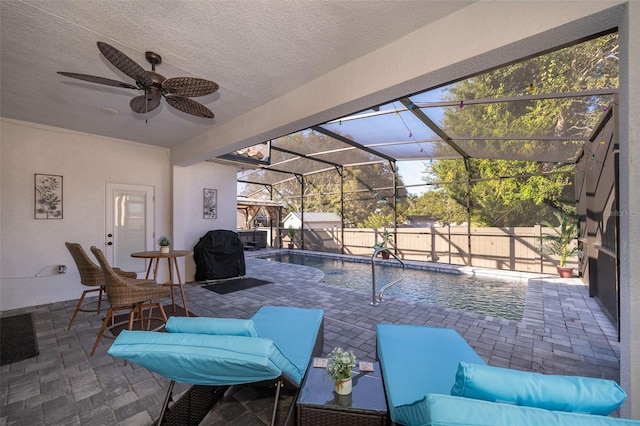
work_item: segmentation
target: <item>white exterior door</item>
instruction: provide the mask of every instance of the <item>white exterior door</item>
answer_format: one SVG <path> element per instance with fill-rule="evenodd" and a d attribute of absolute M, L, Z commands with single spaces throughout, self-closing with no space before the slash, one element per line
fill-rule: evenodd
<path fill-rule="evenodd" d="M 106 183 L 105 255 L 112 266 L 116 266 L 124 270 L 142 273 L 146 272 L 145 259 L 131 258 L 130 253 L 151 250 L 154 246 L 154 188 L 150 186 Z"/>

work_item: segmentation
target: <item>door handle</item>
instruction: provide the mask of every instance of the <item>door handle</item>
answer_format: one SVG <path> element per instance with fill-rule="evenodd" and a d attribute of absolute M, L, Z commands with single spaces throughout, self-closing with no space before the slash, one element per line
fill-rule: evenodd
<path fill-rule="evenodd" d="M 113 246 L 113 242 L 109 241 L 108 243 L 107 241 L 107 245 L 111 246 L 112 244 Z"/>
<path fill-rule="evenodd" d="M 110 233 L 106 236 L 110 238 L 113 237 L 113 234 Z"/>

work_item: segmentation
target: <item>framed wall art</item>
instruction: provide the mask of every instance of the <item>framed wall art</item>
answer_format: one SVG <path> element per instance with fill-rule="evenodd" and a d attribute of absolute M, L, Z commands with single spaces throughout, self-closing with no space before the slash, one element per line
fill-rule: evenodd
<path fill-rule="evenodd" d="M 34 174 L 35 199 L 34 208 L 34 219 L 63 219 L 63 176 L 58 175 L 40 174 Z"/>
<path fill-rule="evenodd" d="M 217 215 L 217 189 L 209 189 L 205 188 L 203 198 L 203 207 L 204 205 L 203 215 L 204 219 L 216 219 Z"/>

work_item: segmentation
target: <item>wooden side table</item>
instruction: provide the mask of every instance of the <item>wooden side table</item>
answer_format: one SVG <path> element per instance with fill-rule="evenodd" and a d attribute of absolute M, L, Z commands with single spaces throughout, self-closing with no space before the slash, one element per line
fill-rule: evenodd
<path fill-rule="evenodd" d="M 322 425 L 345 426 L 367 426 L 371 425 L 386 426 L 388 419 L 388 412 L 379 364 L 375 362 L 373 372 L 361 372 L 357 369 L 352 377 L 353 389 L 350 395 L 339 395 L 334 392 L 334 382 L 328 375 L 325 368 L 315 368 L 311 362 L 297 399 L 297 425 L 302 426 L 318 426 Z"/>
<path fill-rule="evenodd" d="M 149 279 L 152 268 L 154 258 L 155 260 L 155 265 L 153 279 L 157 281 L 158 270 L 160 259 L 165 258 L 167 259 L 169 272 L 169 281 L 162 284 L 171 287 L 171 294 L 173 311 L 175 312 L 175 299 L 173 291 L 174 287 L 178 287 L 180 291 L 186 316 L 189 316 L 189 313 L 184 292 L 183 284 L 179 269 L 177 258 L 180 257 L 184 257 L 193 254 L 193 251 L 183 250 L 172 250 L 168 253 L 162 253 L 159 251 L 151 251 L 131 253 L 131 257 L 150 259 L 146 274 L 145 279 Z M 173 276 L 174 265 L 177 278 L 177 282 L 174 283 Z"/>

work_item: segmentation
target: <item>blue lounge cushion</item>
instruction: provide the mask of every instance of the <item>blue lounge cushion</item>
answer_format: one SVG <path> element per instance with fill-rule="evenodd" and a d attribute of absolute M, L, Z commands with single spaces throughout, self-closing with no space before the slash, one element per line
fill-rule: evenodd
<path fill-rule="evenodd" d="M 455 380 L 458 364 L 460 360 L 484 365 L 484 361 L 478 355 L 456 331 L 451 329 L 404 324 L 389 324 L 379 323 L 377 327 L 377 348 L 391 417 L 394 422 L 401 424 L 412 424 L 411 419 L 424 417 L 425 406 L 421 402 L 427 393 L 439 393 L 449 395 Z"/>
<path fill-rule="evenodd" d="M 456 377 L 456 381 L 451 390 L 451 395 L 490 401 L 503 402 L 519 405 L 559 411 L 568 411 L 603 415 L 607 415 L 619 407 L 626 398 L 626 393 L 615 381 L 609 380 L 576 376 L 550 375 L 468 363 L 460 361 Z"/>
<path fill-rule="evenodd" d="M 479 400 L 462 397 L 438 394 L 428 394 L 421 402 L 424 406 L 424 417 L 417 417 L 403 424 L 414 426 L 502 426 L 525 425 L 553 426 L 557 425 L 570 426 L 580 425 L 581 426 L 640 425 L 640 421 L 577 413 L 554 411 Z"/>
<path fill-rule="evenodd" d="M 249 319 L 223 318 L 195 317 L 170 317 L 165 326 L 166 330 L 171 333 L 188 333 L 218 335 L 230 335 L 252 337 L 258 337 L 253 320 Z"/>
<path fill-rule="evenodd" d="M 298 369 L 299 377 L 303 377 L 309 364 L 318 334 L 323 321 L 324 313 L 322 309 L 281 306 L 263 306 L 251 317 L 260 338 L 271 339 L 277 346 Z"/>
<path fill-rule="evenodd" d="M 174 380 L 193 384 L 216 385 L 249 383 L 274 379 L 282 375 L 292 384 L 299 386 L 305 373 L 321 330 L 324 312 L 320 309 L 264 306 L 250 320 L 228 318 L 171 317 L 166 325 L 168 333 L 133 331 L 122 331 L 109 349 L 108 354 L 130 361 Z"/>
<path fill-rule="evenodd" d="M 203 385 L 222 385 L 250 383 L 274 379 L 283 374 L 299 384 L 302 378 L 296 366 L 291 363 L 271 340 L 255 337 L 199 334 L 187 333 L 167 333 L 123 330 L 118 336 L 108 351 L 110 355 L 121 358 L 144 367 L 165 377 L 181 382 Z"/>

